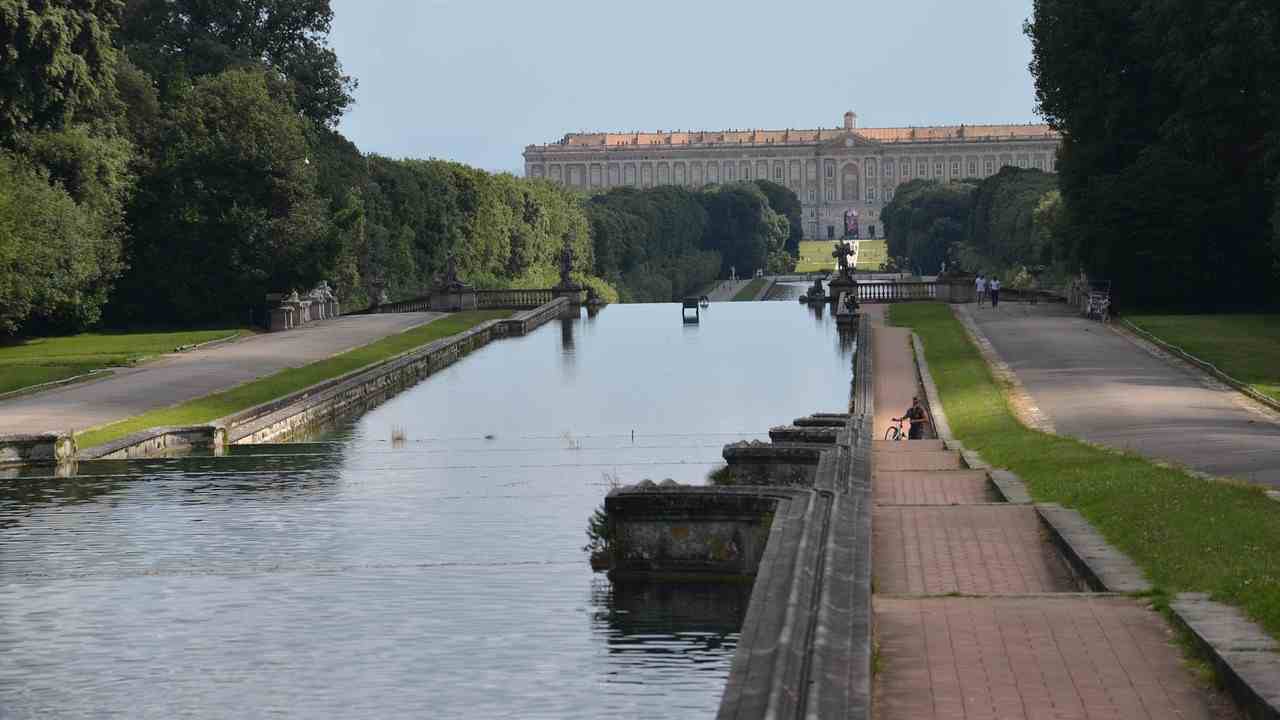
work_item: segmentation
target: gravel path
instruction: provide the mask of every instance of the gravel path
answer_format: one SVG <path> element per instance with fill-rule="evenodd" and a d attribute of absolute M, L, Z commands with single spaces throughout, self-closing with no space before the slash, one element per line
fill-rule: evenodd
<path fill-rule="evenodd" d="M 1021 381 L 1038 407 L 1062 434 L 1180 464 L 1216 476 L 1232 477 L 1280 487 L 1280 416 L 1221 383 L 1137 339 L 1094 321 L 1082 319 L 1060 304 L 1030 306 L 1019 303 L 1002 303 L 999 310 L 956 305 L 958 312 L 969 315 L 997 353 Z"/>
<path fill-rule="evenodd" d="M 252 336 L 238 341 L 184 353 L 168 355 L 137 367 L 120 370 L 107 379 L 69 386 L 0 402 L 0 434 L 65 431 L 79 431 L 213 393 L 287 368 L 305 365 L 432 321 L 443 314 L 424 312 L 380 315 L 354 315 L 312 323 L 295 330 Z"/>

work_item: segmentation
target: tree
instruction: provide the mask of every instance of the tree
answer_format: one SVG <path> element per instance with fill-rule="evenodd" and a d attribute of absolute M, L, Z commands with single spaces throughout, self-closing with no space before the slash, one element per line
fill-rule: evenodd
<path fill-rule="evenodd" d="M 17 134 L 27 130 L 60 128 L 70 120 L 76 111 L 111 92 L 116 51 L 110 39 L 123 8 L 120 0 L 0 0 L 0 82 L 0 146 L 12 146 Z"/>
<path fill-rule="evenodd" d="M 802 206 L 796 193 L 786 187 L 765 179 L 756 179 L 755 183 L 765 195 L 769 202 L 770 207 L 776 212 L 786 217 L 789 224 L 789 233 L 785 248 L 791 255 L 798 255 L 799 244 L 803 239 L 803 227 Z"/>
<path fill-rule="evenodd" d="M 119 267 L 119 245 L 89 207 L 78 204 L 66 190 L 50 179 L 45 169 L 11 152 L 0 151 L 0 332 L 9 333 L 79 328 L 97 321 L 112 281 Z"/>
<path fill-rule="evenodd" d="M 333 16 L 329 0 L 227 0 L 219 3 L 202 0 L 130 0 L 121 25 L 121 37 L 134 60 L 151 75 L 165 82 L 219 74 L 229 68 L 262 64 L 288 78 L 293 102 L 307 117 L 320 124 L 332 126 L 351 103 L 356 81 L 343 74 L 336 55 L 325 44 Z"/>
<path fill-rule="evenodd" d="M 158 134 L 161 144 L 152 172 L 140 181 L 139 192 L 129 211 L 134 236 L 129 254 L 130 270 L 122 282 L 121 315 L 137 320 L 166 319 L 189 323 L 246 317 L 249 310 L 262 304 L 264 293 L 306 286 L 327 275 L 329 258 L 318 251 L 324 238 L 327 212 L 315 189 L 314 173 L 309 164 L 303 122 L 262 70 L 236 69 L 196 81 L 167 111 Z"/>
<path fill-rule="evenodd" d="M 1113 281 L 1113 297 L 1121 306 L 1180 306 L 1206 309 L 1223 304 L 1254 304 L 1280 301 L 1274 270 L 1280 260 L 1269 219 L 1280 185 L 1280 6 L 1266 0 L 1144 0 L 1128 4 L 1095 0 L 1036 0 L 1032 19 L 1025 28 L 1033 44 L 1032 68 L 1040 111 L 1064 136 L 1058 167 L 1067 228 L 1075 261 L 1095 276 Z"/>

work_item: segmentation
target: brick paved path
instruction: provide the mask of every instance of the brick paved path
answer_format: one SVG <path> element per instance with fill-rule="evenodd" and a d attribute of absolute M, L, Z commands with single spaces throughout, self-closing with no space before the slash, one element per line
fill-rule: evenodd
<path fill-rule="evenodd" d="M 985 471 L 965 469 L 961 457 L 938 441 L 876 442 L 873 455 L 873 575 L 877 595 L 873 604 L 879 653 L 874 710 L 877 720 L 963 719 L 968 720 L 1238 718 L 1235 708 L 1219 694 L 1203 687 L 1185 666 L 1166 623 L 1140 599 L 1113 595 L 1080 593 L 1065 563 L 1046 540 L 1035 510 L 1029 505 L 994 503 Z M 877 437 L 882 437 L 891 417 L 902 414 L 916 390 L 914 363 L 905 331 L 875 325 L 873 333 Z"/>

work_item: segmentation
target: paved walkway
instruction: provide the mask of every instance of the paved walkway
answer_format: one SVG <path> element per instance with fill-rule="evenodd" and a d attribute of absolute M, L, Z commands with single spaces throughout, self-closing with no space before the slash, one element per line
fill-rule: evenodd
<path fill-rule="evenodd" d="M 1005 720 L 1040 718 L 1096 720 L 1238 717 L 1234 707 L 1221 695 L 1202 687 L 1183 663 L 1166 623 L 1141 600 L 1117 595 L 1080 593 L 1065 563 L 1045 539 L 1033 506 L 993 502 L 985 473 L 963 468 L 959 456 L 936 440 L 876 442 L 873 460 L 873 608 L 879 653 L 874 705 L 877 720 L 925 720 L 932 719 Z M 901 413 L 917 389 L 914 362 L 904 331 L 877 325 L 873 329 L 877 437 L 882 437 L 891 417 Z"/>
<path fill-rule="evenodd" d="M 83 430 L 216 392 L 287 368 L 301 366 L 434 320 L 442 314 L 425 312 L 396 314 L 347 316 L 309 324 L 296 330 L 252 336 L 241 340 L 186 353 L 172 354 L 134 368 L 120 370 L 105 380 L 70 386 L 0 402 L 0 434 Z"/>
<path fill-rule="evenodd" d="M 1051 420 L 1058 432 L 1159 459 L 1174 461 L 1213 475 L 1232 477 L 1280 487 L 1280 422 L 1278 416 L 1243 395 L 1144 343 L 1090 320 L 1082 319 L 1060 304 L 1031 306 L 1020 303 L 1003 303 L 999 309 L 956 306 L 971 317 L 1004 362 L 1013 370 L 1042 412 Z"/>

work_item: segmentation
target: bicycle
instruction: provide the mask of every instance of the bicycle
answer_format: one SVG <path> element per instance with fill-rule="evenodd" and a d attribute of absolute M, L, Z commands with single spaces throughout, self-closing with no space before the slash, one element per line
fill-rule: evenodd
<path fill-rule="evenodd" d="M 886 430 L 885 437 L 885 441 L 900 441 L 907 438 L 907 433 L 903 431 L 902 427 L 906 419 L 904 418 L 894 419 L 897 424 L 891 426 Z"/>

